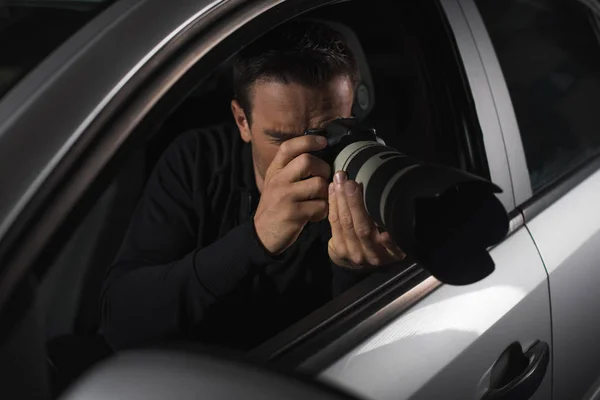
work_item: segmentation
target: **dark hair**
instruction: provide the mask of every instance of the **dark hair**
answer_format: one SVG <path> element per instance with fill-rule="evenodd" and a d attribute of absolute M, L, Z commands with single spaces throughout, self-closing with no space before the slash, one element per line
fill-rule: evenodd
<path fill-rule="evenodd" d="M 252 105 L 250 99 L 250 92 L 254 83 L 259 80 L 272 80 L 285 83 L 297 83 L 311 87 L 315 87 L 327 82 L 338 76 L 347 76 L 355 87 L 359 82 L 359 72 L 355 58 L 347 44 L 343 35 L 325 24 L 314 21 L 304 20 L 293 20 L 273 29 L 240 51 L 235 57 L 233 67 L 233 83 L 236 98 L 245 112 L 250 124 Z"/>

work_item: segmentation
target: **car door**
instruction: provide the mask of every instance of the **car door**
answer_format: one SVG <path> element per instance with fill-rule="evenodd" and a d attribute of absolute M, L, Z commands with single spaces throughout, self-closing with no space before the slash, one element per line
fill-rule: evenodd
<path fill-rule="evenodd" d="M 70 239 L 79 234 L 78 227 L 86 222 L 85 217 L 110 189 L 109 182 L 125 159 L 151 132 L 151 128 L 202 79 L 209 75 L 218 63 L 231 56 L 247 40 L 286 20 L 315 7 L 335 2 L 327 0 L 241 2 L 235 0 L 175 1 L 166 9 L 162 0 L 123 0 L 112 5 L 58 48 L 11 89 L 0 104 L 0 178 L 6 190 L 0 194 L 0 317 L 2 324 L 0 339 L 0 371 L 3 390 L 17 398 L 50 398 L 52 394 L 51 371 L 61 368 L 48 354 L 48 344 L 42 328 L 53 302 L 40 295 L 40 283 L 52 275 L 50 270 Z M 82 290 L 70 279 L 62 279 L 59 272 L 55 291 L 71 292 Z M 85 358 L 87 349 L 83 346 L 70 351 L 78 358 Z M 84 372 L 85 368 L 78 364 L 72 372 L 76 375 Z M 66 266 L 75 270 L 82 264 L 67 262 Z M 106 214 L 94 215 L 93 225 Z M 85 249 L 76 242 L 74 246 L 85 254 Z"/>
<path fill-rule="evenodd" d="M 443 285 L 421 300 L 323 371 L 320 377 L 372 399 L 444 399 L 515 398 L 551 399 L 551 378 L 552 362 L 548 352 L 552 351 L 551 317 L 547 274 L 533 239 L 523 223 L 522 214 L 515 207 L 515 190 L 521 190 L 511 181 L 508 161 L 510 157 L 503 135 L 508 126 L 496 106 L 477 36 L 486 33 L 481 19 L 473 13 L 473 2 L 448 0 L 441 3 L 456 42 L 474 101 L 483 136 L 492 179 L 504 188 L 503 202 L 511 214 L 511 232 L 506 240 L 489 251 L 497 269 L 482 281 L 463 287 Z M 505 385 L 509 386 L 503 397 L 494 397 L 487 391 Z M 527 362 L 515 356 L 530 349 L 543 351 L 529 354 Z M 421 288 L 412 289 L 416 295 Z"/>
<path fill-rule="evenodd" d="M 193 400 L 200 398 L 212 399 L 301 400 L 359 400 L 346 392 L 317 381 L 303 379 L 295 374 L 285 374 L 220 357 L 197 354 L 187 354 L 175 351 L 138 350 L 106 361 L 95 367 L 62 396 L 60 400 L 98 400 L 124 398 L 130 400 L 166 400 L 170 399 Z"/>
<path fill-rule="evenodd" d="M 2 199 L 2 235 L 1 249 L 0 306 L 5 306 L 10 295 L 23 292 L 16 285 L 25 278 L 34 261 L 43 255 L 59 226 L 68 231 L 75 222 L 63 218 L 80 212 L 81 199 L 90 200 L 89 188 L 100 184 L 96 175 L 109 169 L 117 151 L 126 148 L 136 125 L 190 67 L 231 32 L 280 3 L 285 11 L 268 24 L 277 23 L 326 1 L 281 2 L 254 2 L 236 15 L 232 11 L 240 2 L 211 1 L 195 2 L 181 0 L 166 9 L 161 1 L 125 1 L 111 8 L 101 21 L 111 20 L 108 28 L 96 21 L 50 59 L 44 68 L 37 69 L 11 96 L 24 104 L 3 104 L 0 115 L 16 114 L 1 127 L 2 152 L 6 155 L 36 144 L 24 159 L 26 167 L 11 172 L 8 158 L 0 158 L 2 176 L 15 190 Z M 426 297 L 439 284 L 432 278 L 424 279 L 403 295 L 382 306 L 369 320 L 380 331 L 318 373 L 321 377 L 372 398 L 419 398 L 444 397 L 467 398 L 483 395 L 489 386 L 491 367 L 507 348 L 525 352 L 534 343 L 540 343 L 542 351 L 550 341 L 550 322 L 546 276 L 532 239 L 522 225 L 519 213 L 513 213 L 511 236 L 491 251 L 498 270 L 485 280 L 468 287 L 441 286 Z M 504 189 L 501 199 L 508 211 L 514 207 L 514 189 L 507 166 L 502 133 L 479 58 L 463 12 L 455 0 L 442 3 L 456 39 L 476 105 L 492 179 Z M 30 326 L 7 330 L 8 340 L 2 340 L 3 349 L 11 349 L 13 358 L 1 357 L 3 366 L 14 367 L 17 355 L 26 354 L 38 365 L 40 386 L 44 386 L 43 365 L 44 357 L 43 340 L 36 330 L 37 311 L 30 306 Z M 163 62 L 206 25 L 202 21 L 219 17 L 224 22 L 191 51 L 184 52 L 173 66 Z M 548 398 L 549 380 L 543 367 L 533 371 L 538 379 L 526 381 L 539 398 Z M 392 308 L 396 310 L 409 299 L 422 300 L 390 324 L 379 324 L 379 316 Z M 19 379 L 23 370 L 4 368 L 12 373 L 11 384 L 25 390 Z M 355 334 L 355 329 L 335 338 L 333 344 Z M 27 296 L 34 297 L 35 280 L 30 279 Z M 549 368 L 541 354 L 531 358 L 540 365 Z M 197 65 L 205 76 L 211 67 L 208 62 Z M 108 54 L 119 62 L 103 64 Z M 509 380 L 502 368 L 494 374 Z M 140 89 L 150 75 L 156 79 Z M 22 335 L 23 331 L 38 335 L 34 338 Z M 85 91 L 79 90 L 83 81 L 88 83 Z M 38 127 L 51 127 L 52 135 Z"/>
<path fill-rule="evenodd" d="M 554 359 L 553 382 L 555 399 L 591 399 L 600 397 L 600 328 L 598 311 L 600 276 L 600 136 L 600 117 L 597 110 L 600 100 L 600 52 L 598 22 L 598 3 L 585 1 L 489 1 L 478 0 L 477 5 L 489 31 L 497 58 L 490 58 L 486 69 L 495 71 L 496 76 L 505 78 L 507 86 L 496 88 L 496 99 L 510 112 L 514 109 L 518 123 L 508 134 L 507 141 L 514 143 L 511 162 L 512 178 L 523 182 L 518 202 L 524 214 L 526 224 L 536 244 L 549 275 L 552 310 Z"/>
<path fill-rule="evenodd" d="M 116 172 L 115 165 L 124 162 L 115 152 L 131 150 L 132 143 L 121 135 L 123 126 L 117 127 L 110 125 L 118 111 L 124 111 L 141 88 L 159 90 L 169 87 L 163 80 L 154 88 L 145 80 L 169 61 L 174 50 L 179 49 L 217 19 L 237 8 L 241 2 L 234 0 L 176 1 L 166 8 L 163 1 L 124 0 L 108 1 L 76 2 L 11 2 L 0 5 L 3 34 L 7 28 L 27 35 L 31 47 L 5 46 L 0 66 L 0 190 L 0 362 L 2 398 L 35 399 L 52 398 L 53 373 L 57 366 L 49 356 L 44 320 L 49 317 L 48 308 L 74 297 L 81 290 L 80 279 L 63 279 L 65 274 L 59 273 L 54 294 L 59 301 L 49 301 L 43 292 L 55 285 L 40 285 L 52 273 L 46 274 L 70 237 L 77 235 L 86 242 L 86 236 L 76 230 L 97 200 L 107 200 L 100 195 L 107 187 L 107 180 L 97 178 L 101 171 L 109 177 Z M 274 5 L 254 2 L 241 16 L 251 19 Z M 63 331 L 73 322 L 70 304 L 57 330 Z M 67 350 L 61 356 L 69 357 L 88 356 L 85 348 Z M 72 270 L 82 266 L 80 257 L 67 257 L 66 267 Z M 226 27 L 233 31 L 246 21 L 231 18 Z M 203 49 L 211 48 L 228 33 L 219 32 Z M 44 29 L 34 32 L 26 31 L 42 19 Z M 76 250 L 86 254 L 88 246 L 76 241 Z M 99 224 L 106 214 L 93 215 L 92 225 Z M 84 372 L 80 366 L 67 374 Z M 153 100 L 160 98 L 161 92 L 153 95 Z"/>

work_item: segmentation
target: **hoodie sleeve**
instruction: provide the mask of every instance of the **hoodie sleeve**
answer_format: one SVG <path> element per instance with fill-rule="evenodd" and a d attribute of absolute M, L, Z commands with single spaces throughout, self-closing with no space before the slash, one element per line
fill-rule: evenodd
<path fill-rule="evenodd" d="M 198 159 L 204 150 L 198 131 L 181 136 L 166 150 L 152 173 L 134 214 L 119 254 L 107 273 L 102 294 L 102 332 L 110 346 L 117 349 L 142 345 L 189 330 L 198 325 L 210 305 L 236 288 L 243 279 L 273 260 L 258 239 L 252 219 L 237 227 L 211 245 L 201 248 L 197 247 L 197 231 L 206 201 L 204 192 L 192 189 L 198 185 L 207 185 L 214 166 L 206 159 Z"/>

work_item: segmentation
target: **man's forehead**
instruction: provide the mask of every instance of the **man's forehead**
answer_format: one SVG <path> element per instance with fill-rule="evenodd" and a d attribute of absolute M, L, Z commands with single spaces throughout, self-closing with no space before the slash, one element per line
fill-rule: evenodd
<path fill-rule="evenodd" d="M 296 83 L 288 83 L 276 81 L 266 81 L 258 80 L 251 88 L 251 94 L 252 100 L 269 103 L 276 106 L 279 105 L 283 107 L 296 106 L 300 106 L 304 108 L 313 108 L 334 107 L 341 103 L 344 103 L 353 97 L 353 89 L 350 80 L 344 77 L 340 77 L 316 87 L 311 87 Z"/>
<path fill-rule="evenodd" d="M 259 116 L 263 132 L 268 135 L 274 137 L 285 137 L 289 138 L 304 134 L 305 129 L 316 129 L 323 128 L 327 123 L 336 118 L 342 116 L 343 112 L 334 108 L 326 108 L 328 109 L 315 110 L 315 112 L 308 112 L 294 109 L 280 110 L 272 110 Z M 255 121 L 257 116 L 255 113 Z"/>
<path fill-rule="evenodd" d="M 265 133 L 277 133 L 295 135 L 303 133 L 305 129 L 315 129 L 323 127 L 327 122 L 346 113 L 351 109 L 352 93 L 342 87 L 338 89 L 330 87 L 312 88 L 307 88 L 297 84 L 269 83 L 264 83 L 254 88 L 253 105 L 253 120 L 261 120 L 264 124 Z"/>

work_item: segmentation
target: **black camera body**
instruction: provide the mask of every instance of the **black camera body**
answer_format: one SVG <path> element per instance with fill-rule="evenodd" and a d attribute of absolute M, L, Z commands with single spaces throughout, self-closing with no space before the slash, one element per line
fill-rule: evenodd
<path fill-rule="evenodd" d="M 322 129 L 310 129 L 305 131 L 304 135 L 317 135 L 325 137 L 328 143 L 325 149 L 312 153 L 314 155 L 332 165 L 337 155 L 337 151 L 343 149 L 347 143 L 361 140 L 381 143 L 384 144 L 382 140 L 377 137 L 375 129 L 364 126 L 356 118 L 339 118 L 334 120 Z"/>
<path fill-rule="evenodd" d="M 494 270 L 494 264 L 486 249 L 500 242 L 508 232 L 509 222 L 507 212 L 494 194 L 502 191 L 499 187 L 482 178 L 461 170 L 445 166 L 426 163 L 401 153 L 385 145 L 374 129 L 353 118 L 340 118 L 331 122 L 324 129 L 308 130 L 304 133 L 327 137 L 328 143 L 326 148 L 313 154 L 330 164 L 334 172 L 344 170 L 350 179 L 362 184 L 364 204 L 369 215 L 378 226 L 388 231 L 395 243 L 440 281 L 451 284 L 468 284 L 481 280 Z"/>

